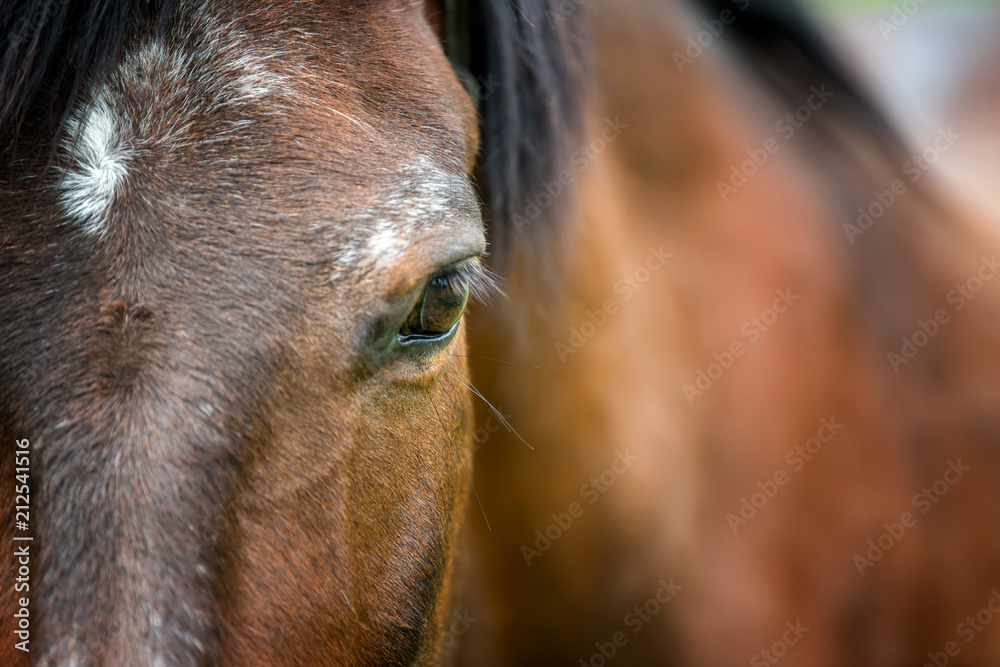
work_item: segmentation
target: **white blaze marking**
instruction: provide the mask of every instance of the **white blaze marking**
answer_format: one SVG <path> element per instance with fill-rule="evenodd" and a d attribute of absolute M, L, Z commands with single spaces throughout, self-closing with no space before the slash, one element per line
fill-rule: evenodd
<path fill-rule="evenodd" d="M 457 208 L 455 203 L 462 199 L 455 194 L 465 191 L 467 201 L 476 201 L 470 185 L 464 177 L 446 172 L 435 165 L 429 158 L 422 156 L 416 161 L 404 167 L 401 176 L 390 180 L 388 184 L 395 192 L 374 197 L 363 210 L 354 212 L 354 221 L 377 220 L 374 225 L 362 226 L 338 249 L 334 259 L 334 270 L 328 280 L 336 280 L 345 273 L 364 272 L 379 264 L 391 264 L 402 256 L 414 239 L 424 233 L 462 226 L 461 221 L 479 212 Z"/>
<path fill-rule="evenodd" d="M 379 228 L 369 239 L 367 244 L 368 250 L 372 253 L 384 258 L 394 258 L 406 247 L 407 243 L 405 239 L 401 238 L 401 235 L 390 226 L 382 224 Z"/>
<path fill-rule="evenodd" d="M 98 94 L 92 104 L 81 108 L 68 123 L 68 135 L 65 143 L 71 162 L 61 181 L 61 200 L 68 214 L 82 223 L 84 233 L 100 235 L 104 230 L 109 210 L 116 196 L 120 192 L 127 173 L 126 165 L 128 156 L 121 137 L 121 125 L 102 94 Z"/>
<path fill-rule="evenodd" d="M 110 73 L 104 86 L 79 105 L 70 118 L 62 145 L 69 162 L 59 183 L 59 198 L 67 214 L 88 234 L 100 236 L 106 231 L 114 202 L 123 194 L 127 177 L 143 167 L 139 160 L 150 148 L 171 151 L 182 145 L 210 144 L 224 134 L 242 132 L 253 121 L 249 111 L 212 136 L 189 136 L 188 129 L 201 115 L 216 113 L 222 107 L 250 106 L 268 98 L 290 98 L 293 90 L 287 77 L 271 68 L 285 55 L 283 49 L 258 46 L 240 29 L 207 16 L 196 34 L 178 36 L 181 45 L 169 48 L 156 38 L 145 42 L 123 56 L 121 62 Z M 127 111 L 135 106 L 128 93 L 140 70 L 150 76 L 160 104 L 174 109 L 173 117 L 166 120 L 155 114 L 153 122 L 145 109 L 138 116 Z M 276 99 L 264 111 L 272 114 L 285 107 Z"/>

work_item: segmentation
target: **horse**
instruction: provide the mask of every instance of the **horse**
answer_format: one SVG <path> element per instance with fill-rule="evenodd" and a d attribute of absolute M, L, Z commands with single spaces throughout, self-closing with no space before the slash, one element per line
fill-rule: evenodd
<path fill-rule="evenodd" d="M 4 11 L 2 225 L 0 256 L 0 436 L 3 440 L 4 558 L 29 569 L 6 571 L 3 613 L 3 635 L 27 642 L 37 664 L 552 664 L 729 664 L 891 665 L 952 658 L 978 665 L 995 658 L 995 629 L 977 617 L 997 579 L 996 505 L 989 491 L 995 458 L 995 298 L 987 291 L 991 239 L 945 203 L 887 125 L 800 13 L 768 2 L 642 3 L 528 1 L 309 3 L 32 2 Z M 13 498 L 27 486 L 31 516 L 18 525 Z M 5 640 L 0 656 L 9 665 L 30 655 Z M 687 51 L 705 29 L 720 45 Z M 508 301 L 495 298 L 494 272 L 502 276 Z"/>

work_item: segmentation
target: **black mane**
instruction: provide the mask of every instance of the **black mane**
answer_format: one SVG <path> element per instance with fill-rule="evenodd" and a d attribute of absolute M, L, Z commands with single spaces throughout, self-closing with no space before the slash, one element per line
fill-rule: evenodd
<path fill-rule="evenodd" d="M 588 76 L 584 8 L 561 0 L 458 0 L 444 3 L 447 11 L 457 12 L 464 29 L 450 30 L 448 49 L 460 75 L 464 72 L 478 91 L 482 127 L 481 176 L 490 219 L 490 236 L 496 263 L 502 267 L 516 244 L 519 248 L 550 247 L 559 241 L 561 221 L 572 207 L 574 198 L 568 187 L 537 215 L 532 216 L 527 202 L 534 202 L 568 165 L 570 156 L 583 139 L 583 116 Z M 515 243 L 523 232 L 527 239 Z"/>
<path fill-rule="evenodd" d="M 8 150 L 18 130 L 34 128 L 51 132 L 53 123 L 62 123 L 85 82 L 91 78 L 100 78 L 117 53 L 127 24 L 136 12 L 154 7 L 150 0 L 0 0 L 0 29 L 6 41 L 0 59 L 0 133 Z"/>
<path fill-rule="evenodd" d="M 835 105 L 841 113 L 852 116 L 853 127 L 866 132 L 876 145 L 890 156 L 905 155 L 901 139 L 881 108 L 856 80 L 808 14 L 801 2 L 796 0 L 691 0 L 705 16 L 716 17 L 728 9 L 737 17 L 724 36 L 743 56 L 748 67 L 776 94 L 785 102 L 798 105 L 808 96 L 810 86 L 826 84 L 837 94 Z"/>

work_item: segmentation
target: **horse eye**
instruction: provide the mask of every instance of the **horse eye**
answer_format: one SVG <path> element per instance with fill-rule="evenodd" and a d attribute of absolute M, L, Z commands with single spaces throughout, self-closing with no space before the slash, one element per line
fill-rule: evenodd
<path fill-rule="evenodd" d="M 459 273 L 455 272 L 434 278 L 427 286 L 421 301 L 411 312 L 403 326 L 400 333 L 405 336 L 440 337 L 448 333 L 461 317 L 468 299 L 469 287 L 467 279 Z"/>

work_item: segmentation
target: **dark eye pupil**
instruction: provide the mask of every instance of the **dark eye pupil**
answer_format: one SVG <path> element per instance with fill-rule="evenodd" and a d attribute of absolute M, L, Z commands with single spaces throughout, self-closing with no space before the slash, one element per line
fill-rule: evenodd
<path fill-rule="evenodd" d="M 426 288 L 421 303 L 412 311 L 403 328 L 403 335 L 438 336 L 448 332 L 461 317 L 468 298 L 468 282 L 458 274 L 453 273 L 433 279 Z"/>

